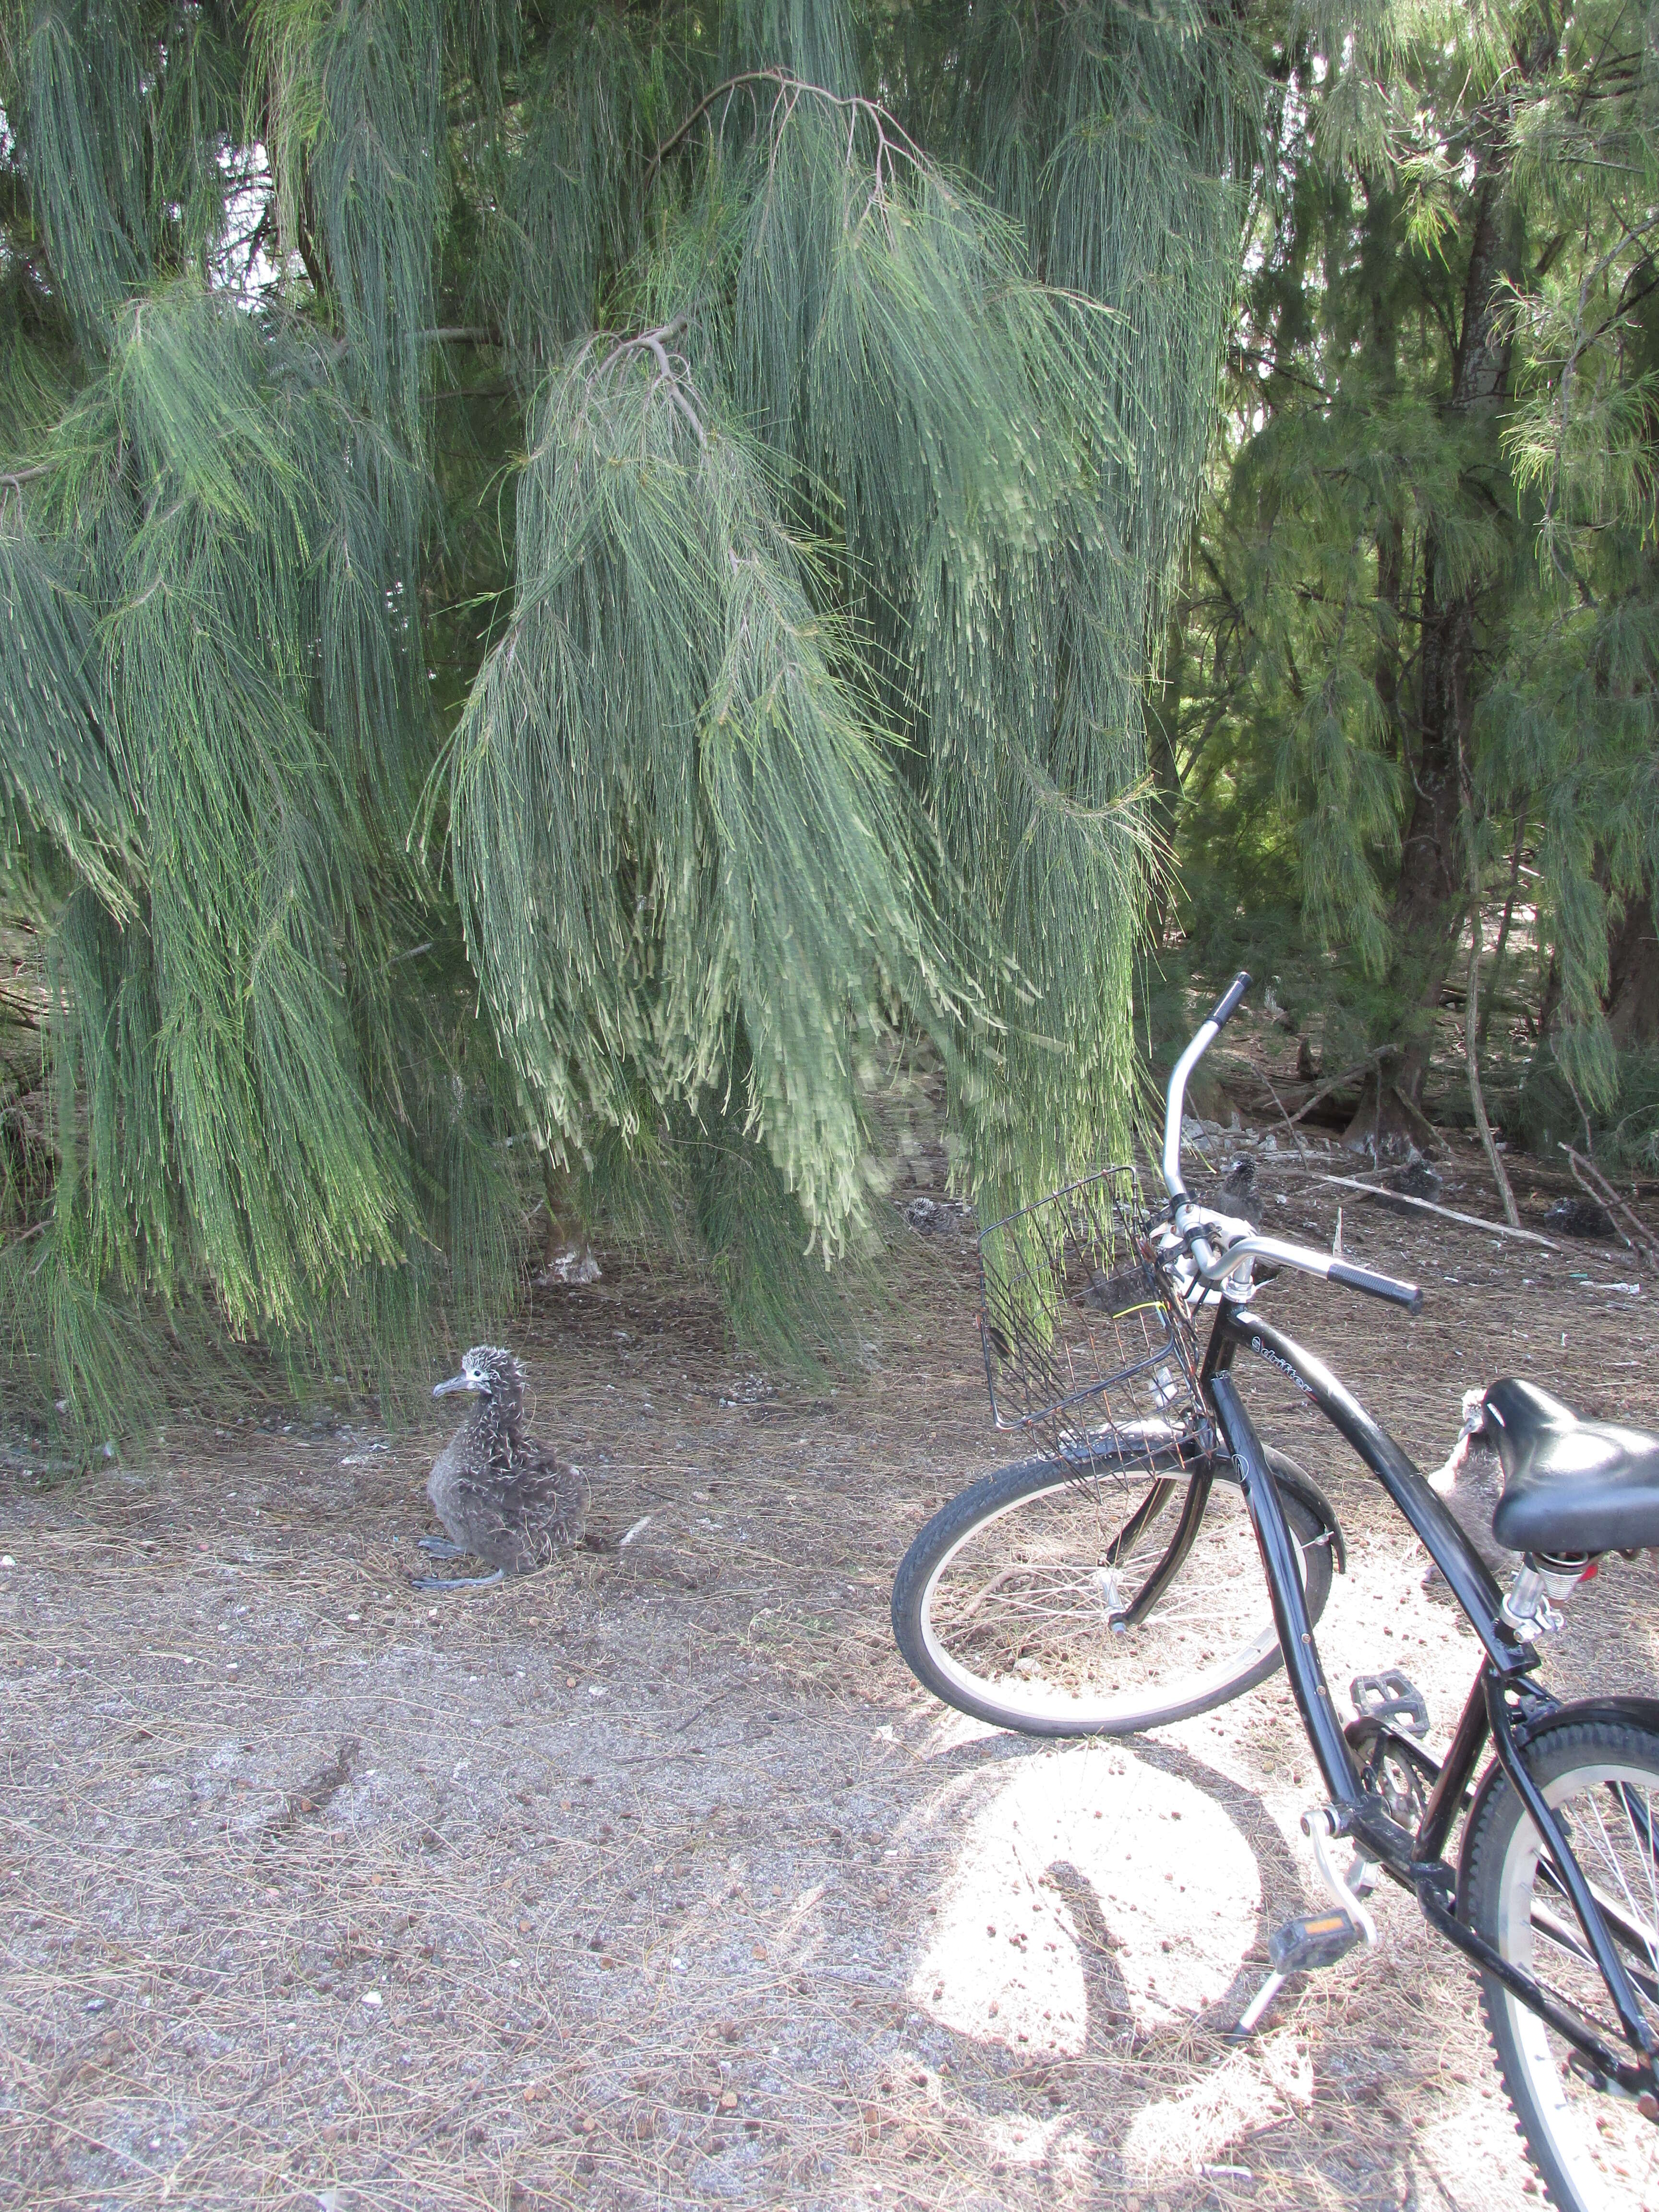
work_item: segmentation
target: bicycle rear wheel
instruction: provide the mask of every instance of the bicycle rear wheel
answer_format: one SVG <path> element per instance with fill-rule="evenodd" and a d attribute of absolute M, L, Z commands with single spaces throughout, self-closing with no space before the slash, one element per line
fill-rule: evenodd
<path fill-rule="evenodd" d="M 1524 1755 L 1597 1899 L 1649 2022 L 1659 2030 L 1659 1732 L 1616 1712 L 1600 1717 L 1567 1712 L 1531 1741 Z M 1531 2158 L 1559 2212 L 1590 2212 L 1590 2208 L 1650 2208 L 1659 2203 L 1659 2127 L 1626 2100 L 1598 2088 L 1568 2063 L 1568 2046 L 1493 1978 L 1482 1976 L 1483 2004 L 1506 2088 Z M 1495 1768 L 1481 1788 L 1469 1818 L 1460 1863 L 1460 1916 L 1509 1960 L 1530 1973 L 1553 1999 L 1591 2021 L 1614 2051 L 1626 2047 L 1605 1984 L 1585 1950 L 1579 1924 L 1513 1785 Z"/>
<path fill-rule="evenodd" d="M 904 1558 L 895 1582 L 891 1617 L 900 1650 L 917 1679 L 945 1701 L 976 1717 L 1031 1735 L 1129 1734 L 1208 1711 L 1261 1682 L 1281 1661 L 1261 1557 L 1238 1486 L 1173 1465 L 1167 1474 L 1095 1465 L 1085 1473 L 1044 1460 L 1000 1470 L 961 1493 L 924 1525 Z M 1310 1618 L 1319 1620 L 1332 1577 L 1331 1530 L 1288 1484 L 1307 1484 L 1296 1466 L 1270 1447 L 1267 1454 L 1300 1549 Z M 1121 1620 L 1170 1558 L 1188 1508 L 1202 1513 L 1188 1553 L 1144 1620 L 1131 1627 Z"/>

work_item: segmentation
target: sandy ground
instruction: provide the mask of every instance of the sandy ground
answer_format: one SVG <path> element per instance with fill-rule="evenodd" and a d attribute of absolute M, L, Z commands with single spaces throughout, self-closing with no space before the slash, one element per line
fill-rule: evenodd
<path fill-rule="evenodd" d="M 1491 2066 L 1470 1978 L 1396 1893 L 1380 1899 L 1381 1946 L 1288 1992 L 1247 2050 L 1221 2040 L 1257 1981 L 1272 1926 L 1322 1899 L 1297 1821 L 1316 1792 L 1312 1765 L 1280 1685 L 1151 1739 L 1048 1747 L 996 1734 L 942 1711 L 904 1673 L 886 1622 L 891 1572 L 926 1514 L 1002 1456 L 977 1370 L 970 1241 L 915 1236 L 897 1252 L 866 1378 L 811 1392 L 744 1372 L 695 1287 L 637 1272 L 539 1296 L 514 1333 L 535 1385 L 535 1430 L 589 1470 L 600 1531 L 635 1539 L 477 1596 L 412 1593 L 425 1473 L 454 1418 L 447 1401 L 417 1433 L 387 1434 L 358 1412 L 266 1422 L 181 1417 L 151 1457 L 49 1489 L 15 1459 L 0 1480 L 0 1695 L 6 1783 L 0 1841 L 0 2204 L 23 2207 L 533 2207 L 1512 2206 L 1534 2193 Z M 1323 1351 L 1425 1465 L 1444 1457 L 1464 1388 L 1506 1370 L 1535 1376 L 1579 1407 L 1659 1426 L 1653 1294 L 1618 1247 L 1532 1248 L 1379 1211 L 1280 1163 L 1266 1170 L 1270 1226 L 1329 1241 L 1340 1197 L 1349 1254 L 1420 1277 L 1431 1296 L 1419 1320 L 1292 1283 L 1264 1292 L 1264 1307 Z M 1321 1634 L 1329 1678 L 1401 1664 L 1427 1693 L 1442 1742 L 1474 1668 L 1473 1638 L 1418 1585 L 1423 1560 L 1354 1462 L 1265 1369 L 1254 1386 L 1262 1425 L 1329 1489 L 1352 1544 Z M 1561 1687 L 1640 1688 L 1659 1674 L 1652 1557 L 1603 1571 L 1547 1662 Z M 1491 1211 L 1471 1164 L 1448 1197 Z"/>

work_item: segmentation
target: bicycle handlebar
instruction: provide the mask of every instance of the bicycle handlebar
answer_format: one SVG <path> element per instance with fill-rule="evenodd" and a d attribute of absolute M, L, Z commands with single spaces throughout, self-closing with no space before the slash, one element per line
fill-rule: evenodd
<path fill-rule="evenodd" d="M 1422 1291 L 1418 1285 L 1362 1267 L 1335 1255 L 1269 1237 L 1252 1235 L 1236 1240 L 1198 1267 L 1201 1280 L 1218 1285 L 1243 1261 L 1255 1257 L 1290 1267 L 1401 1305 L 1415 1313 L 1422 1305 Z"/>
<path fill-rule="evenodd" d="M 1249 972 L 1241 970 L 1236 975 L 1206 1019 L 1218 1030 L 1224 1025 L 1237 1010 L 1250 985 L 1252 979 Z"/>
<path fill-rule="evenodd" d="M 1424 1296 L 1419 1285 L 1338 1261 L 1328 1270 L 1328 1279 L 1401 1306 L 1413 1312 L 1420 1310 Z"/>
<path fill-rule="evenodd" d="M 1182 1109 L 1188 1073 L 1240 1004 L 1252 980 L 1248 971 L 1240 971 L 1187 1046 L 1172 1071 L 1167 1095 L 1163 1168 L 1164 1180 L 1170 1196 L 1177 1199 L 1186 1194 L 1180 1166 Z"/>
<path fill-rule="evenodd" d="M 1218 1252 L 1200 1228 L 1194 1228 L 1189 1216 L 1200 1210 L 1191 1206 L 1181 1171 L 1181 1127 L 1187 1079 L 1191 1071 L 1243 1000 L 1252 980 L 1248 971 L 1239 971 L 1190 1041 L 1172 1069 L 1167 1096 L 1163 1164 L 1164 1178 L 1172 1201 L 1175 1227 L 1188 1241 L 1200 1280 L 1218 1286 L 1243 1261 L 1257 1256 L 1403 1306 L 1413 1313 L 1420 1309 L 1423 1295 L 1419 1286 L 1354 1265 L 1337 1256 L 1267 1237 L 1252 1235 L 1235 1240 Z"/>

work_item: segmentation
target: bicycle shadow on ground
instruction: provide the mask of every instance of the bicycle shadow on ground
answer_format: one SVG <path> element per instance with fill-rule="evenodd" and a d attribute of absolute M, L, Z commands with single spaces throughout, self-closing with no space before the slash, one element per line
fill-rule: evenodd
<path fill-rule="evenodd" d="M 1084 2132 L 1097 2186 L 1158 2190 L 1248 2153 L 1287 2172 L 1346 2154 L 1305 2132 L 1315 2093 L 1308 2025 L 1288 2008 L 1270 2014 L 1257 2038 L 1237 2049 L 1224 2040 L 1268 1970 L 1264 1937 L 1281 1920 L 1323 1901 L 1279 1828 L 1255 1793 L 1182 1744 L 1143 1739 L 1057 1744 L 981 1736 L 946 1745 L 926 1762 L 934 1782 L 909 1839 L 936 1861 L 936 1899 L 911 1978 L 911 1999 L 937 2026 L 988 2056 L 997 2050 L 1071 2087 L 1051 2126 L 1028 2138 L 1028 2164 L 1060 2154 L 1062 2118 Z M 1358 2202 L 1378 2186 L 1390 2204 L 1414 2196 L 1408 2169 L 1372 2141 Z"/>
<path fill-rule="evenodd" d="M 1245 1942 L 1232 1973 L 1189 2017 L 1194 2025 L 1223 2033 L 1233 2026 L 1267 1971 L 1265 1935 L 1285 1918 L 1325 1902 L 1316 1881 L 1305 1872 L 1258 1793 L 1179 1744 L 1152 1737 L 1035 1741 L 999 1733 L 952 1743 L 928 1758 L 928 1769 L 944 1783 L 927 1819 L 966 1808 L 974 1781 L 1002 1767 L 1043 1777 L 1070 1768 L 1076 1775 L 1046 1789 L 1040 1782 L 1020 1791 L 1030 1802 L 1011 1817 L 1022 1835 L 1021 1865 L 1041 1846 L 1041 1824 L 1045 1815 L 1055 1823 L 1054 1868 L 1071 1864 L 1100 1925 L 1121 1925 L 1127 1916 L 1143 1916 L 1159 1945 L 1173 1942 L 1195 1917 L 1185 1897 L 1209 1899 L 1214 1883 L 1185 1881 L 1180 1870 L 1219 1848 L 1229 1873 L 1242 1877 L 1241 1843 L 1253 1864 L 1251 1923 L 1246 1933 L 1236 1918 Z M 1134 1830 L 1143 1823 L 1159 1829 L 1167 1867 L 1139 1861 L 1142 1874 L 1161 1877 L 1138 1884 L 1125 1879 Z M 1060 1830 L 1081 1811 L 1103 1832 L 1079 1859 L 1067 1856 Z M 959 1863 L 972 1856 L 975 1845 L 965 1837 L 957 1847 Z M 993 1808 L 981 1806 L 969 1819 L 982 1824 Z M 1108 1863 L 1116 1863 L 1117 1875 L 1102 1875 Z M 995 1848 L 988 1835 L 979 1848 Z"/>

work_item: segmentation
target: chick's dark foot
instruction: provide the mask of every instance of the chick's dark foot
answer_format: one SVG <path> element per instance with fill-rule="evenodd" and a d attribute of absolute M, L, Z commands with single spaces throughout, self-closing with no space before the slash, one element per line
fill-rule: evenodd
<path fill-rule="evenodd" d="M 504 1571 L 498 1569 L 493 1572 L 482 1577 L 449 1579 L 437 1577 L 412 1576 L 410 1579 L 411 1588 L 417 1590 L 450 1590 L 486 1588 L 502 1582 Z"/>
<path fill-rule="evenodd" d="M 416 1540 L 417 1547 L 434 1559 L 453 1560 L 468 1556 L 465 1547 L 443 1538 L 431 1535 L 424 1535 Z"/>

